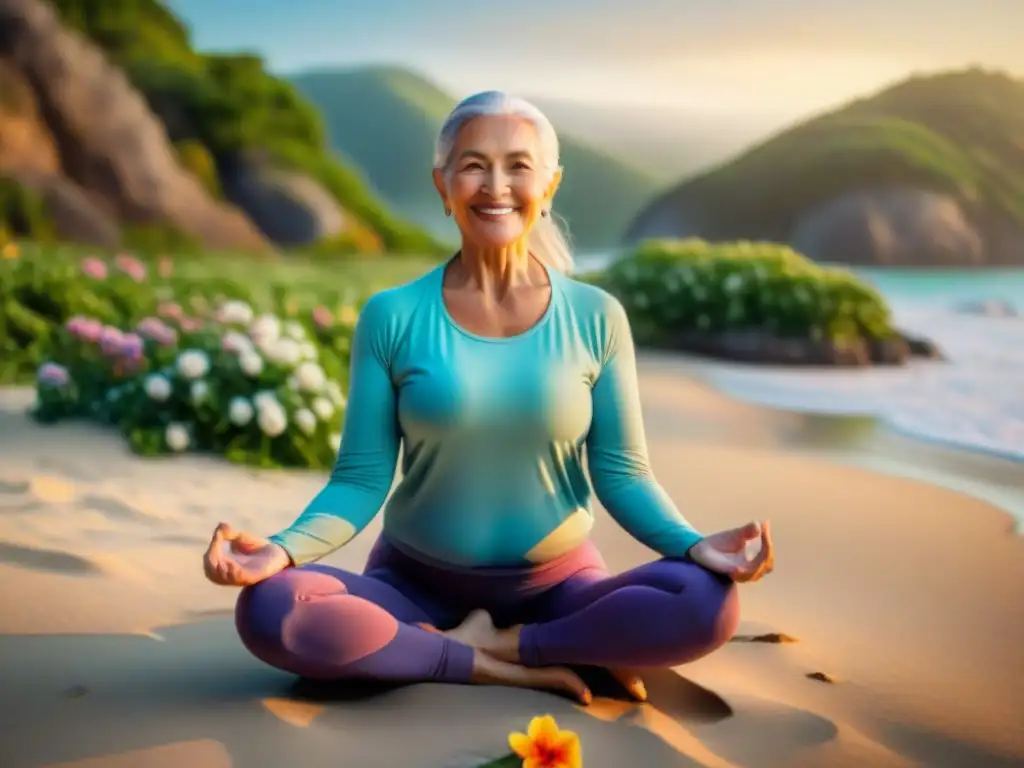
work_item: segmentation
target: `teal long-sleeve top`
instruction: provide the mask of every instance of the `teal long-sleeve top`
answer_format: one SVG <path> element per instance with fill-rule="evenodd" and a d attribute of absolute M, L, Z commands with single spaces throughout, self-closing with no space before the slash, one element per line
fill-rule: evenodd
<path fill-rule="evenodd" d="M 638 392 L 634 345 L 624 307 L 607 292 L 550 269 L 551 299 L 543 317 L 529 330 L 507 339 L 478 336 L 458 325 L 447 311 L 442 294 L 444 264 L 412 282 L 380 292 L 367 302 L 357 321 L 352 345 L 349 395 L 338 456 L 329 481 L 290 527 L 272 537 L 298 565 L 318 560 L 355 537 L 384 506 L 383 532 L 396 546 L 455 567 L 512 567 L 543 563 L 584 543 L 593 525 L 591 485 L 584 469 L 585 454 L 594 493 L 611 515 L 630 535 L 663 556 L 682 557 L 700 538 L 655 479 L 649 462 Z M 403 476 L 388 499 L 401 446 Z"/>

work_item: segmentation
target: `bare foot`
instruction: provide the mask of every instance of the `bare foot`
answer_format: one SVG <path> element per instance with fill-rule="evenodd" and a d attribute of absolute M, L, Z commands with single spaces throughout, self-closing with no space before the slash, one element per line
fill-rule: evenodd
<path fill-rule="evenodd" d="M 498 630 L 487 611 L 477 610 L 470 613 L 458 627 L 440 633 L 486 653 L 495 659 L 519 665 L 519 637 L 522 625 Z"/>
<path fill-rule="evenodd" d="M 591 693 L 581 678 L 569 669 L 555 667 L 531 668 L 497 659 L 477 649 L 474 653 L 471 683 L 482 685 L 499 685 L 514 687 L 549 690 L 566 694 L 586 705 L 590 704 L 592 700 Z"/>
<path fill-rule="evenodd" d="M 617 682 L 632 696 L 639 701 L 647 701 L 647 694 L 645 685 L 641 677 L 634 670 L 623 668 L 608 669 L 608 671 Z"/>

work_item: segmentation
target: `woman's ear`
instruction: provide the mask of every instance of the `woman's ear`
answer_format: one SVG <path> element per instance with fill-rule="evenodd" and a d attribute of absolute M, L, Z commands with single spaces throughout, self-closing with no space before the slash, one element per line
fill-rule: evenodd
<path fill-rule="evenodd" d="M 433 169 L 433 183 L 442 201 L 446 208 L 448 207 L 448 197 L 445 178 L 444 175 L 440 169 Z"/>

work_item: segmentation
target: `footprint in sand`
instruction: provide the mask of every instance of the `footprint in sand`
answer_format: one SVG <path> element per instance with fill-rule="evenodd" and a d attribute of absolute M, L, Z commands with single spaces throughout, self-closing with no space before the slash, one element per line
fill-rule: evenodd
<path fill-rule="evenodd" d="M 19 567 L 33 570 L 83 576 L 101 574 L 102 570 L 96 563 L 68 552 L 31 547 L 0 541 L 0 562 Z"/>
<path fill-rule="evenodd" d="M 91 511 L 98 512 L 110 519 L 119 522 L 138 522 L 152 519 L 144 511 L 113 497 L 91 494 L 82 498 L 79 503 L 80 506 Z"/>

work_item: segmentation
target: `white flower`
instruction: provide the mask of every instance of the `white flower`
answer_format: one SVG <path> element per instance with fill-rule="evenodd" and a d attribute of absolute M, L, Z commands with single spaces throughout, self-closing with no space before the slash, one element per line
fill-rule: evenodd
<path fill-rule="evenodd" d="M 293 366 L 300 361 L 300 348 L 298 344 L 295 340 L 287 338 L 280 338 L 264 345 L 261 345 L 266 355 L 272 362 L 285 366 Z"/>
<path fill-rule="evenodd" d="M 244 302 L 236 300 L 232 300 L 224 303 L 221 307 L 219 313 L 219 321 L 228 325 L 247 325 L 252 322 L 253 316 L 253 311 L 251 307 Z"/>
<path fill-rule="evenodd" d="M 252 342 L 248 337 L 241 333 L 236 331 L 229 331 L 224 336 L 222 340 L 222 347 L 226 350 L 238 354 L 254 351 Z"/>
<path fill-rule="evenodd" d="M 198 380 L 192 383 L 190 390 L 193 404 L 199 404 L 205 401 L 209 395 L 209 387 L 206 381 Z"/>
<path fill-rule="evenodd" d="M 317 425 L 317 419 L 313 412 L 305 408 L 302 408 L 295 412 L 294 416 L 296 424 L 303 433 L 307 435 L 311 435 L 315 432 Z"/>
<path fill-rule="evenodd" d="M 164 402 L 169 398 L 172 390 L 171 384 L 168 378 L 162 374 L 151 374 L 145 378 L 144 386 L 145 392 L 149 398 L 157 402 Z"/>
<path fill-rule="evenodd" d="M 269 437 L 276 437 L 284 433 L 288 425 L 287 415 L 282 405 L 276 400 L 265 400 L 257 405 L 257 423 L 261 431 Z"/>
<path fill-rule="evenodd" d="M 183 351 L 178 357 L 177 362 L 177 370 L 184 377 L 188 379 L 198 379 L 204 376 L 209 372 L 210 366 L 209 358 L 204 351 L 191 349 Z"/>
<path fill-rule="evenodd" d="M 326 384 L 326 394 L 335 406 L 342 407 L 346 404 L 346 396 L 342 393 L 341 388 L 337 381 L 333 380 L 328 380 Z"/>
<path fill-rule="evenodd" d="M 318 392 L 322 391 L 327 381 L 326 375 L 321 367 L 316 362 L 304 362 L 295 370 L 295 377 L 300 391 L 309 392 Z"/>
<path fill-rule="evenodd" d="M 172 451 L 179 452 L 185 451 L 189 447 L 190 437 L 186 426 L 179 423 L 171 423 L 166 427 L 165 434 L 165 440 L 168 446 Z"/>
<path fill-rule="evenodd" d="M 320 420 L 325 421 L 329 420 L 334 415 L 335 409 L 334 404 L 324 397 L 315 397 L 311 404 L 312 410 Z"/>
<path fill-rule="evenodd" d="M 252 402 L 258 410 L 268 406 L 272 407 L 280 404 L 274 391 L 270 390 L 263 390 L 253 395 Z"/>
<path fill-rule="evenodd" d="M 236 426 L 242 427 L 247 425 L 252 419 L 254 412 L 253 406 L 245 397 L 235 397 L 230 401 L 229 408 L 229 420 Z"/>
<path fill-rule="evenodd" d="M 302 341 L 306 339 L 306 335 L 305 328 L 297 321 L 292 320 L 284 323 L 282 330 L 284 335 L 298 341 Z"/>
<path fill-rule="evenodd" d="M 329 444 L 335 452 L 340 449 L 341 437 L 340 433 L 332 433 L 328 439 Z"/>
<path fill-rule="evenodd" d="M 263 359 L 256 351 L 248 351 L 242 353 L 238 358 L 240 367 L 245 375 L 251 377 L 256 377 L 263 371 Z"/>
<path fill-rule="evenodd" d="M 275 315 L 269 314 L 263 314 L 257 318 L 251 325 L 249 329 L 249 335 L 259 343 L 267 343 L 277 340 L 281 334 L 281 322 Z"/>
<path fill-rule="evenodd" d="M 302 341 L 299 345 L 300 356 L 301 360 L 314 361 L 318 360 L 318 350 L 315 344 L 308 341 Z"/>
<path fill-rule="evenodd" d="M 733 273 L 726 278 L 723 284 L 724 289 L 726 292 L 733 293 L 737 292 L 743 287 L 744 279 L 742 275 L 738 273 Z"/>

